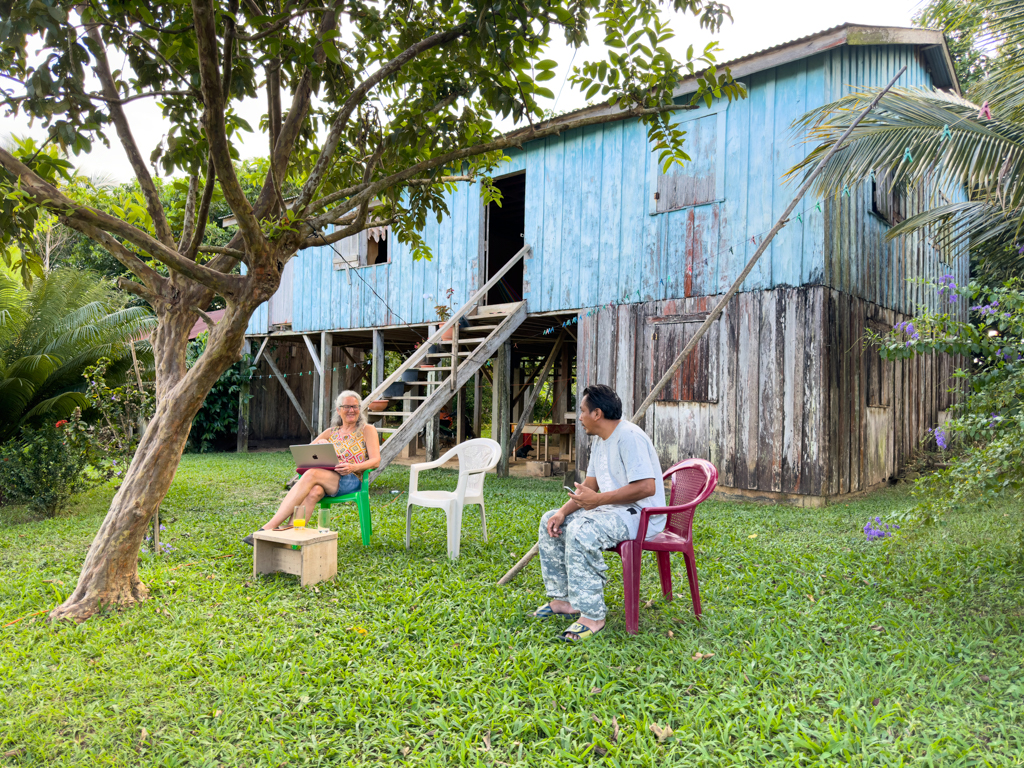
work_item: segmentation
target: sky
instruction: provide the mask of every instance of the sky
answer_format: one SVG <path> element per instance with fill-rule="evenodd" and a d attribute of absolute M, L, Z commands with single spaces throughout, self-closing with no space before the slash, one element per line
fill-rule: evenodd
<path fill-rule="evenodd" d="M 677 15 L 670 20 L 677 36 L 668 47 L 681 60 L 691 42 L 697 50 L 715 39 L 720 45 L 719 61 L 726 61 L 848 22 L 881 26 L 911 26 L 911 18 L 920 5 L 920 0 L 860 0 L 855 4 L 802 0 L 730 0 L 726 0 L 735 19 L 714 36 L 701 29 L 691 16 Z M 585 106 L 583 96 L 564 80 L 571 64 L 578 65 L 588 58 L 603 57 L 603 50 L 596 50 L 588 54 L 581 50 L 573 57 L 572 50 L 563 44 L 554 46 L 544 55 L 559 62 L 556 78 L 547 83 L 556 94 L 556 101 L 548 106 L 561 113 Z M 155 104 L 146 99 L 125 105 L 129 120 L 143 156 L 147 157 L 170 127 Z M 129 181 L 133 175 L 127 159 L 111 129 L 112 145 L 109 149 L 98 142 L 88 155 L 73 159 L 86 175 L 98 174 L 116 181 Z M 23 117 L 9 118 L 0 118 L 0 134 L 46 136 L 38 125 L 32 127 Z M 243 159 L 265 154 L 267 141 L 263 135 L 256 133 L 246 136 L 238 151 Z M 257 126 L 264 107 L 263 101 L 254 101 L 242 105 L 239 111 L 250 125 Z M 600 40 L 599 36 L 591 35 L 591 40 Z"/>

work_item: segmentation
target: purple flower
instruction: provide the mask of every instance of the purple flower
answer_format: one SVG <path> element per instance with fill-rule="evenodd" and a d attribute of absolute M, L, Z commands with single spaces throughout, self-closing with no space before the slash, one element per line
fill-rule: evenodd
<path fill-rule="evenodd" d="M 946 450 L 948 444 L 947 439 L 947 435 L 941 427 L 936 427 L 932 432 L 938 446 L 941 450 Z"/>

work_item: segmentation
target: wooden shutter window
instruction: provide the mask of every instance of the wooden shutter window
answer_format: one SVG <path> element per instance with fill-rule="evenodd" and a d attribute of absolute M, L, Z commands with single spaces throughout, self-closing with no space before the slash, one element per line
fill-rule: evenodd
<path fill-rule="evenodd" d="M 711 360 L 713 347 L 718 343 L 718 323 L 717 321 L 701 339 L 668 384 L 657 397 L 658 402 L 689 402 L 708 403 L 717 402 L 717 385 Z M 652 359 L 650 368 L 652 375 L 650 386 L 659 381 L 671 366 L 677 356 L 701 326 L 705 317 L 691 319 L 682 316 L 659 318 L 652 323 Z"/>
<path fill-rule="evenodd" d="M 716 201 L 717 156 L 719 151 L 718 132 L 719 118 L 716 113 L 687 122 L 684 126 L 687 132 L 685 150 L 692 159 L 683 165 L 672 165 L 665 174 L 659 169 L 657 185 L 656 212 L 661 213 Z"/>
<path fill-rule="evenodd" d="M 876 176 L 872 183 L 873 212 L 891 226 L 898 224 L 906 219 L 906 197 L 903 191 L 898 186 L 893 184 L 891 173 L 887 171 Z"/>

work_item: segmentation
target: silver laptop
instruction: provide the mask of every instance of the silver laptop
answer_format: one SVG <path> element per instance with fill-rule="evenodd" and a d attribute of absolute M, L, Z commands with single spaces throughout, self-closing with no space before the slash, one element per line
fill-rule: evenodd
<path fill-rule="evenodd" d="M 295 445 L 290 447 L 291 452 L 297 468 L 323 468 L 332 469 L 340 462 L 333 443 L 311 445 Z"/>

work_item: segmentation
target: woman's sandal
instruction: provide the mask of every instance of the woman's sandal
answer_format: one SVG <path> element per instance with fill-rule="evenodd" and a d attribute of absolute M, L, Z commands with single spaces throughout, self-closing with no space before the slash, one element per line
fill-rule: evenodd
<path fill-rule="evenodd" d="M 595 635 L 603 630 L 604 626 L 597 630 L 593 630 L 579 622 L 575 622 L 558 635 L 558 639 L 568 643 L 582 642 L 590 639 Z M 577 639 L 570 639 L 568 635 L 575 635 Z"/>
<path fill-rule="evenodd" d="M 546 603 L 538 608 L 529 616 L 536 618 L 549 618 L 553 616 L 563 616 L 574 620 L 579 618 L 581 614 L 577 611 L 568 614 L 556 612 L 550 607 L 550 603 Z"/>

